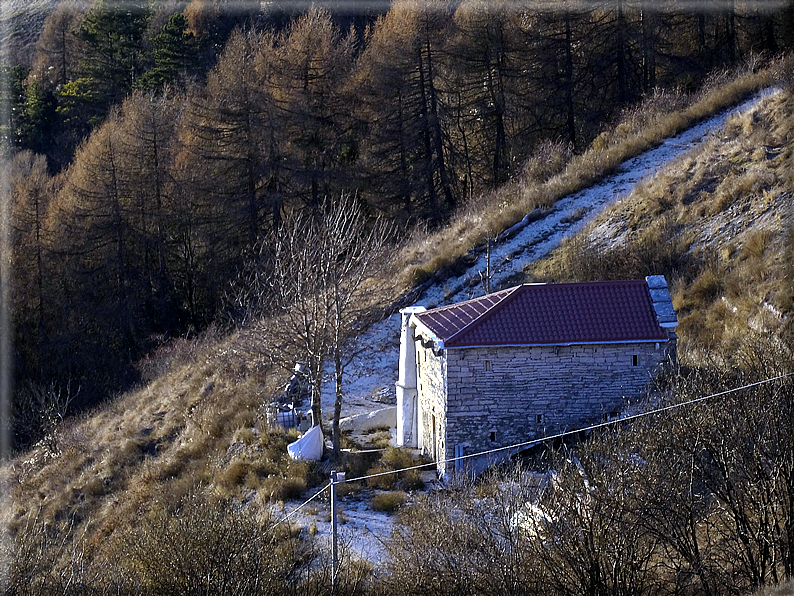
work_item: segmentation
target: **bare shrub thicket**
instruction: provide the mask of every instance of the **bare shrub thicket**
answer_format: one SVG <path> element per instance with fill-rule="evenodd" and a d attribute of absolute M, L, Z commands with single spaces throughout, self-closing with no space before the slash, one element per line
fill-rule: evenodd
<path fill-rule="evenodd" d="M 2 580 L 3 594 L 19 596 L 33 596 L 53 594 L 79 594 L 87 592 L 90 573 L 87 568 L 86 543 L 84 535 L 75 536 L 73 520 L 68 519 L 59 524 L 46 522 L 40 510 L 25 520 L 24 524 L 10 532 L 5 532 L 0 543 L 0 558 L 3 573 Z"/>
<path fill-rule="evenodd" d="M 479 495 L 477 484 L 458 482 L 452 490 L 432 493 L 422 500 L 401 510 L 400 523 L 395 526 L 388 547 L 390 558 L 387 574 L 382 578 L 380 587 L 385 594 L 421 595 L 426 594 L 534 594 L 537 583 L 536 569 L 520 534 L 511 524 L 511 516 L 522 502 L 521 486 L 515 492 L 495 490 Z"/>
<path fill-rule="evenodd" d="M 18 446 L 28 446 L 37 441 L 41 440 L 45 448 L 52 454 L 56 454 L 60 451 L 59 436 L 60 428 L 67 417 L 71 412 L 73 404 L 80 394 L 80 387 L 69 383 L 62 387 L 54 383 L 46 385 L 35 383 L 28 383 L 15 392 L 13 406 L 14 429 L 16 434 L 15 441 Z"/>
<path fill-rule="evenodd" d="M 110 551 L 103 565 L 107 575 L 102 579 L 103 586 L 117 586 L 122 592 L 136 587 L 141 594 L 200 594 L 257 595 L 294 593 L 317 556 L 310 543 L 299 538 L 285 525 L 275 525 L 270 518 L 259 519 L 251 508 L 227 500 L 215 501 L 194 493 L 173 511 L 155 507 L 144 513 L 136 527 L 122 536 L 115 549 Z"/>

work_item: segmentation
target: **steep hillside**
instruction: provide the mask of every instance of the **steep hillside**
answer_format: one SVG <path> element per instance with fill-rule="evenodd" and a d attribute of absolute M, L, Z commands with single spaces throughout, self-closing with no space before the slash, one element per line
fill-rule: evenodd
<path fill-rule="evenodd" d="M 756 110 L 733 120 L 717 135 L 713 135 L 698 150 L 667 166 L 589 224 L 583 232 L 568 241 L 548 259 L 527 269 L 528 278 L 542 280 L 571 280 L 637 277 L 661 273 L 669 277 L 678 314 L 681 355 L 691 365 L 718 362 L 739 366 L 751 341 L 778 341 L 782 347 L 790 345 L 790 323 L 794 297 L 792 293 L 792 219 L 794 148 L 794 99 L 788 86 L 766 99 Z"/>
<path fill-rule="evenodd" d="M 67 421 L 31 451 L 9 461 L 1 471 L 8 491 L 1 516 L 16 550 L 4 552 L 16 585 L 41 587 L 48 578 L 70 577 L 108 592 L 134 584 L 154 593 L 167 556 L 161 549 L 191 534 L 180 525 L 196 502 L 198 510 L 250 512 L 249 522 L 271 530 L 267 519 L 286 500 L 309 496 L 305 488 L 325 485 L 327 473 L 285 458 L 288 433 L 268 428 L 262 406 L 277 394 L 285 379 L 282 371 L 271 367 L 271 354 L 263 353 L 262 326 L 224 336 L 207 333 L 202 339 L 173 341 L 140 365 L 147 385 L 112 400 L 81 418 Z M 749 334 L 760 340 L 772 337 L 787 346 L 789 314 L 794 305 L 790 274 L 792 171 L 794 164 L 794 98 L 788 85 L 765 100 L 757 110 L 734 120 L 696 152 L 667 167 L 592 222 L 545 261 L 531 265 L 522 278 L 560 281 L 665 274 L 671 282 L 679 315 L 682 356 L 690 364 L 708 361 L 739 362 Z M 537 175 L 550 185 L 514 182 L 483 202 L 478 217 L 473 206 L 448 229 L 418 240 L 395 259 L 408 265 L 402 279 L 415 281 L 435 274 L 433 245 L 450 244 L 440 264 L 449 264 L 480 238 L 501 230 L 497 221 L 515 222 L 516 210 L 541 204 L 551 209 L 561 187 L 579 189 L 618 166 L 616 155 L 630 155 L 659 141 L 649 135 L 636 142 L 628 131 L 648 129 L 626 124 L 615 142 L 601 136 L 593 150 Z M 293 553 L 292 533 L 277 536 L 279 553 Z M 300 567 L 312 557 L 302 552 L 288 569 L 319 569 L 320 565 Z M 169 555 L 203 559 L 188 548 Z M 742 97 L 759 86 L 757 79 L 737 94 Z M 664 119 L 657 113 L 646 120 L 655 125 Z M 487 213 L 495 205 L 503 205 L 501 212 Z M 574 171 L 588 172 L 576 181 Z"/>
<path fill-rule="evenodd" d="M 286 458 L 287 433 L 268 430 L 261 405 L 270 401 L 276 389 L 273 378 L 264 369 L 253 338 L 236 334 L 225 339 L 208 336 L 201 340 L 177 341 L 156 355 L 156 378 L 145 387 L 121 396 L 93 413 L 67 422 L 29 452 L 9 462 L 3 469 L 3 485 L 9 487 L 2 512 L 5 529 L 17 540 L 12 556 L 22 570 L 12 567 L 11 577 L 21 586 L 30 582 L 40 590 L 52 571 L 93 561 L 92 574 L 98 574 L 103 585 L 130 581 L 131 566 L 118 565 L 120 551 L 129 548 L 130 531 L 145 517 L 169 516 L 198 494 L 216 507 L 230 498 L 251 500 L 252 515 L 258 515 L 269 501 L 299 496 L 305 488 L 309 467 Z"/>

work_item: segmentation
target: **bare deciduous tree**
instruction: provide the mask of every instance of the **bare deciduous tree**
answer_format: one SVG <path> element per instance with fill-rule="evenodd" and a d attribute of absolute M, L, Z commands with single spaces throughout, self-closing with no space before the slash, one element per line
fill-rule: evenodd
<path fill-rule="evenodd" d="M 343 379 L 346 368 L 356 353 L 356 337 L 360 327 L 378 312 L 378 300 L 386 290 L 383 272 L 393 228 L 380 219 L 367 219 L 354 196 L 342 195 L 336 202 L 326 201 L 317 212 L 302 211 L 286 214 L 277 238 L 270 244 L 261 241 L 253 266 L 247 270 L 233 300 L 241 321 L 251 323 L 257 318 L 268 314 L 273 316 L 259 324 L 276 361 L 289 366 L 295 361 L 302 361 L 307 367 L 312 386 L 312 410 L 316 423 L 321 424 L 321 387 L 326 363 L 332 361 L 334 366 L 335 400 L 333 423 L 333 442 L 335 455 L 339 452 L 339 422 L 343 397 Z"/>

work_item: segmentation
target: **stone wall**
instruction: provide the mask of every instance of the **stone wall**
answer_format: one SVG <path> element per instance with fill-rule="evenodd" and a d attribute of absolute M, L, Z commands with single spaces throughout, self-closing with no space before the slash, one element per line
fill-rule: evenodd
<path fill-rule="evenodd" d="M 446 350 L 435 353 L 431 345 L 423 346 L 420 340 L 417 344 L 417 393 L 419 422 L 418 426 L 419 438 L 419 447 L 423 454 L 436 461 L 445 459 L 446 443 L 447 380 L 446 373 Z"/>
<path fill-rule="evenodd" d="M 432 348 L 420 347 L 418 355 L 420 426 L 423 452 L 436 460 L 453 458 L 458 445 L 458 454 L 469 454 L 527 441 L 566 429 L 572 429 L 616 415 L 625 407 L 627 401 L 642 396 L 653 376 L 674 352 L 674 339 L 666 343 L 610 344 L 569 346 L 478 348 L 455 349 L 434 352 Z M 436 445 L 435 458 L 432 448 L 434 416 Z M 439 464 L 441 474 L 454 468 Z M 482 468 L 486 462 L 471 462 L 474 468 Z"/>

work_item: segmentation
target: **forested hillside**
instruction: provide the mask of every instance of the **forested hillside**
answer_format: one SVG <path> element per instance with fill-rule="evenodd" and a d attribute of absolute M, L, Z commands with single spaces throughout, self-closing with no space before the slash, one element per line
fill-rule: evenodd
<path fill-rule="evenodd" d="M 700 13 L 690 3 L 601 2 L 539 3 L 397 1 L 382 15 L 316 8 L 295 16 L 277 5 L 241 12 L 239 4 L 219 2 L 63 2 L 45 20 L 29 65 L 8 65 L 11 117 L 5 128 L 5 168 L 12 181 L 13 310 L 18 388 L 80 386 L 76 407 L 89 405 L 140 379 L 133 363 L 164 339 L 201 330 L 220 317 L 233 325 L 244 313 L 226 310 L 228 289 L 252 254 L 277 239 L 283 217 L 298 211 L 318 212 L 323 204 L 352 192 L 368 215 L 396 221 L 395 243 L 417 226 L 435 230 L 486 192 L 523 173 L 527 158 L 544 142 L 557 141 L 569 157 L 584 150 L 621 110 L 659 86 L 695 90 L 714 69 L 790 46 L 794 5 L 787 3 L 765 12 L 758 3 L 716 2 Z"/>
<path fill-rule="evenodd" d="M 351 478 L 371 472 L 385 475 L 337 487 L 366 512 L 398 508 L 392 535 L 374 537 L 390 557 L 378 566 L 343 546 L 336 594 L 550 594 L 747 595 L 794 576 L 794 439 L 791 378 L 792 366 L 791 214 L 794 110 L 791 58 L 763 52 L 789 48 L 794 5 L 783 2 L 767 13 L 757 3 L 716 2 L 700 14 L 688 4 L 631 2 L 524 4 L 467 1 L 455 5 L 399 0 L 380 16 L 360 19 L 315 8 L 303 14 L 226 14 L 224 3 L 194 1 L 120 12 L 108 3 L 80 4 L 73 14 L 61 2 L 46 22 L 29 72 L 12 64 L 13 118 L 5 127 L 4 167 L 10 182 L 15 341 L 17 453 L 1 462 L 0 591 L 11 594 L 330 594 L 330 555 L 317 527 L 326 523 L 328 469 L 287 458 L 286 445 L 296 435 L 268 423 L 263 404 L 279 395 L 297 353 L 336 366 L 339 344 L 367 328 L 370 305 L 377 314 L 428 279 L 440 293 L 477 246 L 525 216 L 544 218 L 559 199 L 622 167 L 629 158 L 764 87 L 763 101 L 613 205 L 548 257 L 503 283 L 667 276 L 679 315 L 679 363 L 634 411 L 660 411 L 604 428 L 566 444 L 551 441 L 527 456 L 526 465 L 423 494 L 417 471 L 389 473 L 415 462 L 406 451 L 351 452 L 333 460 Z M 383 245 L 362 241 L 385 229 L 392 257 L 371 279 L 358 279 L 358 303 L 328 325 L 317 311 L 335 291 L 314 282 L 315 266 L 333 269 L 340 287 L 350 279 L 342 267 Z M 360 235 L 338 234 L 365 247 L 342 244 L 331 260 L 319 258 L 334 241 L 330 213 L 346 204 L 369 219 Z M 46 59 L 66 69 L 62 80 L 44 77 Z M 302 503 L 303 529 L 285 514 Z M 225 28 L 213 39 L 207 23 Z M 127 27 L 123 41 L 107 34 Z"/>
<path fill-rule="evenodd" d="M 390 535 L 343 523 L 337 593 L 381 595 L 442 593 L 495 595 L 646 594 L 760 595 L 791 576 L 794 557 L 791 505 L 794 492 L 790 264 L 792 125 L 794 110 L 789 62 L 780 61 L 776 83 L 781 86 L 679 161 L 661 166 L 658 175 L 615 204 L 543 262 L 531 264 L 528 279 L 631 278 L 662 271 L 671 282 L 680 322 L 679 367 L 657 380 L 646 402 L 631 405 L 641 416 L 612 424 L 565 444 L 551 440 L 529 455 L 522 466 L 507 466 L 475 480 L 461 478 L 439 490 L 423 491 L 416 471 L 387 473 L 414 463 L 410 453 L 392 448 L 380 453 L 352 451 L 333 463 L 354 478 L 369 472 L 384 475 L 338 486 L 346 514 L 356 508 L 373 528 L 378 510 L 398 508 Z M 8 489 L 1 516 L 9 538 L 1 543 L 9 594 L 176 594 L 203 592 L 245 594 L 331 594 L 329 547 L 317 527 L 328 522 L 327 468 L 286 458 L 286 445 L 296 434 L 268 425 L 262 402 L 283 387 L 283 374 L 269 362 L 271 339 L 284 332 L 282 317 L 266 317 L 234 333 L 171 342 L 145 361 L 149 382 L 80 417 L 60 421 L 36 447 L 4 462 L 0 475 Z M 377 564 L 358 557 L 348 540 L 377 542 L 389 557 Z M 633 111 L 618 127 L 630 138 L 647 134 L 646 129 L 626 133 L 639 114 Z M 671 114 L 654 112 L 652 101 L 641 110 L 654 127 Z M 601 140 L 611 148 L 628 140 L 617 132 Z M 575 173 L 582 162 L 575 161 L 550 180 Z M 707 93 L 708 104 L 734 80 Z M 301 520 L 285 517 L 302 503 Z M 592 160 L 606 150 L 591 149 L 582 156 Z"/>

